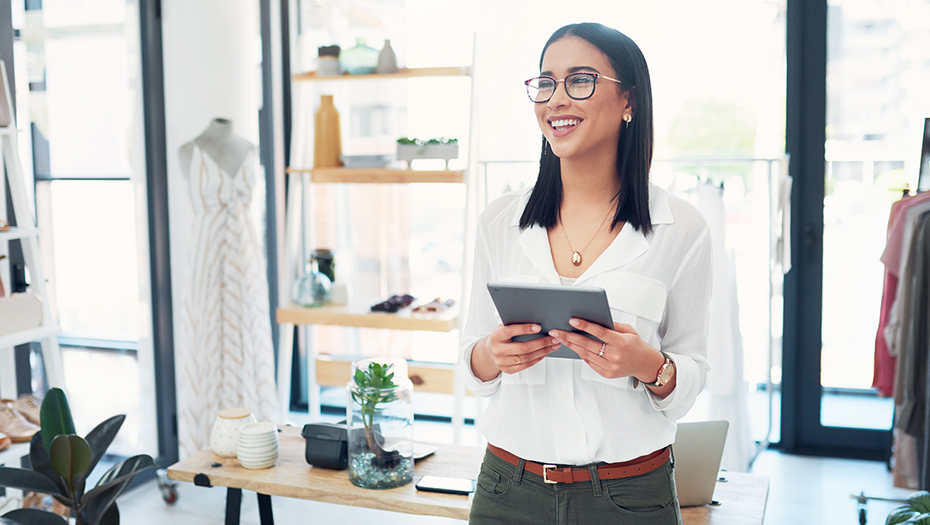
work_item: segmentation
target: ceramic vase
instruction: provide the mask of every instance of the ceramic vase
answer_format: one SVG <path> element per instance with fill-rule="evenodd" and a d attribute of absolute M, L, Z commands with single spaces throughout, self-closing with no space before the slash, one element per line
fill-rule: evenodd
<path fill-rule="evenodd" d="M 314 167 L 336 167 L 341 166 L 341 140 L 340 115 L 334 104 L 333 95 L 322 95 L 320 105 L 315 115 L 314 140 Z"/>
<path fill-rule="evenodd" d="M 372 358 L 352 362 L 352 378 L 347 385 L 347 416 L 349 471 L 350 482 L 358 487 L 372 489 L 388 489 L 406 485 L 412 481 L 414 468 L 413 449 L 413 417 L 412 400 L 413 386 L 407 375 L 406 361 L 399 358 Z M 370 371 L 372 364 L 388 368 L 388 372 L 393 374 L 392 380 L 393 386 L 375 388 L 361 376 Z"/>
<path fill-rule="evenodd" d="M 391 45 L 390 39 L 386 39 L 383 47 L 379 55 L 376 71 L 380 74 L 389 74 L 398 72 L 398 68 L 396 55 Z"/>
<path fill-rule="evenodd" d="M 223 409 L 217 414 L 211 431 L 210 442 L 211 448 L 215 454 L 224 457 L 236 457 L 238 444 L 238 430 L 245 425 L 258 422 L 249 408 L 239 407 Z"/>
<path fill-rule="evenodd" d="M 330 300 L 332 291 L 332 281 L 327 275 L 320 271 L 317 259 L 311 258 L 304 272 L 294 283 L 291 292 L 291 298 L 294 303 L 304 306 L 313 307 L 318 307 L 323 306 Z"/>
<path fill-rule="evenodd" d="M 339 60 L 344 70 L 350 74 L 355 75 L 371 74 L 375 73 L 378 63 L 379 54 L 378 50 L 367 46 L 365 38 L 357 38 L 355 46 L 341 51 L 339 56 Z"/>

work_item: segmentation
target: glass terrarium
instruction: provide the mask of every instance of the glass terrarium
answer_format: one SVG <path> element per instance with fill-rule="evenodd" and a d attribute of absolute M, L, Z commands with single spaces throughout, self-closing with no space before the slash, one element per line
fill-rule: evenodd
<path fill-rule="evenodd" d="M 349 479 L 356 486 L 372 489 L 387 489 L 406 485 L 412 481 L 414 468 L 413 449 L 413 417 L 412 398 L 413 386 L 407 375 L 407 364 L 404 359 L 391 357 L 358 360 L 352 363 L 352 376 L 347 385 L 347 402 Z"/>

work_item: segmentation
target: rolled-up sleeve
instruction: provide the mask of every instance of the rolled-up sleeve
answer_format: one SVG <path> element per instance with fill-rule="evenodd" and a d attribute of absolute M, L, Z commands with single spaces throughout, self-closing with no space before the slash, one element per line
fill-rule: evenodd
<path fill-rule="evenodd" d="M 709 326 L 710 302 L 713 287 L 712 244 L 709 229 L 705 227 L 684 258 L 669 288 L 666 314 L 659 328 L 660 349 L 668 354 L 676 365 L 676 388 L 662 400 L 650 393 L 650 402 L 656 410 L 663 411 L 668 418 L 676 420 L 686 415 L 705 386 L 710 368 L 707 359 L 707 337 Z"/>
<path fill-rule="evenodd" d="M 500 388 L 501 380 L 500 374 L 495 378 L 486 382 L 481 380 L 474 375 L 471 365 L 472 352 L 479 341 L 489 334 L 499 322 L 496 311 L 486 286 L 494 277 L 490 260 L 489 239 L 485 220 L 480 220 L 475 245 L 474 268 L 469 303 L 465 326 L 460 342 L 458 365 L 465 380 L 465 387 L 477 396 L 490 397 Z"/>

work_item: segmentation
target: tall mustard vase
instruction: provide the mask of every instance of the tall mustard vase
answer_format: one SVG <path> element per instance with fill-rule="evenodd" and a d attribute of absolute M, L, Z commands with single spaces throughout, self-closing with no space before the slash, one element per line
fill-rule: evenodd
<path fill-rule="evenodd" d="M 337 167 L 343 165 L 340 159 L 341 151 L 340 117 L 333 101 L 333 95 L 322 95 L 320 105 L 315 115 L 314 162 L 314 167 Z"/>

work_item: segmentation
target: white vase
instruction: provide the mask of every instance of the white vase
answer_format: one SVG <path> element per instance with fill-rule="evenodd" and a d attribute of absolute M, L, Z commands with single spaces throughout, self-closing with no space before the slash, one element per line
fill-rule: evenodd
<path fill-rule="evenodd" d="M 382 74 L 396 73 L 398 69 L 397 61 L 395 53 L 391 46 L 390 39 L 386 39 L 383 47 L 380 52 L 377 67 L 376 69 L 377 73 Z"/>
<path fill-rule="evenodd" d="M 238 444 L 238 429 L 245 425 L 257 422 L 256 418 L 248 408 L 239 407 L 223 409 L 218 413 L 211 431 L 210 443 L 211 449 L 216 454 L 222 457 L 236 457 Z"/>

